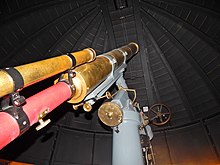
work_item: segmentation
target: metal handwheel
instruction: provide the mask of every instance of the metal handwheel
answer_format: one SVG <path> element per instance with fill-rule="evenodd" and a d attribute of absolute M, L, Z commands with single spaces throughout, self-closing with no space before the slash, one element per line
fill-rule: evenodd
<path fill-rule="evenodd" d="M 166 124 L 171 118 L 171 112 L 168 106 L 167 106 L 163 104 L 156 104 L 152 106 L 151 106 L 148 112 L 148 116 L 150 120 L 152 123 L 153 124 L 159 126 Z"/>

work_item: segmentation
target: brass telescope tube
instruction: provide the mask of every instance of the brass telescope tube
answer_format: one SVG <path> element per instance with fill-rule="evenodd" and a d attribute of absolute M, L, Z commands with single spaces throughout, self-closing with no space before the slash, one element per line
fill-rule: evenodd
<path fill-rule="evenodd" d="M 77 67 L 72 71 L 75 72 L 75 77 L 71 78 L 74 86 L 74 93 L 72 97 L 68 102 L 71 103 L 75 104 L 81 102 L 86 96 L 88 94 L 96 87 L 107 78 L 108 75 L 122 65 L 126 60 L 129 56 L 129 58 L 137 53 L 139 49 L 138 45 L 135 43 L 131 43 L 127 45 L 117 49 L 115 49 L 111 51 L 99 56 L 93 61 Z M 63 76 L 66 80 L 67 78 L 67 73 Z"/>
<path fill-rule="evenodd" d="M 10 69 L 10 68 L 1 69 L 0 72 L 0 97 L 4 96 L 13 92 L 17 90 L 16 87 L 16 79 L 20 79 L 18 80 L 23 82 L 19 84 L 21 84 L 18 89 L 26 87 L 38 82 L 62 72 L 73 67 L 80 65 L 84 63 L 92 61 L 95 59 L 96 55 L 95 51 L 92 49 L 88 48 L 81 51 L 76 52 L 67 54 L 68 55 L 63 55 L 56 57 L 36 62 L 19 66 Z M 9 70 L 11 70 L 10 72 L 9 74 Z"/>

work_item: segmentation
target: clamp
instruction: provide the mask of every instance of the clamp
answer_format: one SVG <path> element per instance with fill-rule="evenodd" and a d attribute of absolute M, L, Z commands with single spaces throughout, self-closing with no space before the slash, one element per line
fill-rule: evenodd
<path fill-rule="evenodd" d="M 24 111 L 23 110 L 22 105 L 25 104 L 25 99 L 22 95 L 21 97 L 18 92 L 14 92 L 5 97 L 3 99 L 1 102 L 1 108 L 0 112 L 4 112 L 7 113 L 13 117 L 17 122 L 19 126 L 20 131 L 20 135 L 27 131 L 28 130 L 30 126 L 30 122 L 28 117 Z"/>

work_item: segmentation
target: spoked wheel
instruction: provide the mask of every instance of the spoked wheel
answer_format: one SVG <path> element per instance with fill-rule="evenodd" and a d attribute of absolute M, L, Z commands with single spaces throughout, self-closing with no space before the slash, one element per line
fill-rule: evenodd
<path fill-rule="evenodd" d="M 160 126 L 166 124 L 171 118 L 171 112 L 169 108 L 167 108 L 169 107 L 163 104 L 156 104 L 152 106 L 151 106 L 148 112 L 148 116 L 151 122 L 155 125 Z"/>

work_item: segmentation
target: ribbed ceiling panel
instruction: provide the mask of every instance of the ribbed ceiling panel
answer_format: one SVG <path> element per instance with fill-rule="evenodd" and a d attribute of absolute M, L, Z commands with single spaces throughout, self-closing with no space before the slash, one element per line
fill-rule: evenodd
<path fill-rule="evenodd" d="M 0 67 L 15 66 L 79 50 L 90 47 L 96 50 L 97 55 L 131 42 L 137 42 L 140 47 L 139 53 L 129 62 L 124 75 L 129 88 L 134 88 L 137 92 L 137 100 L 142 107 L 160 103 L 166 104 L 172 110 L 172 119 L 167 125 L 160 127 L 154 126 L 155 136 L 155 147 L 158 164 L 169 164 L 181 162 L 188 158 L 195 162 L 203 158 L 202 150 L 198 152 L 195 159 L 188 156 L 179 158 L 176 154 L 179 150 L 176 146 L 183 149 L 182 153 L 195 153 L 203 143 L 208 149 L 203 151 L 209 156 L 211 164 L 219 155 L 219 127 L 220 103 L 220 10 L 217 0 L 139 0 L 98 0 L 53 0 L 49 1 L 37 0 L 28 1 L 24 0 L 1 0 L 0 5 Z M 85 140 L 88 135 L 91 143 L 100 143 L 99 139 L 106 135 L 109 143 L 111 129 L 102 125 L 97 116 L 97 110 L 101 102 L 96 105 L 90 114 L 81 111 L 73 111 L 71 105 L 65 103 L 53 113 L 57 139 L 53 136 L 54 146 L 58 154 L 58 148 L 66 149 L 59 146 L 60 142 L 65 141 L 64 137 L 70 133 L 72 137 L 77 138 L 76 134 L 82 135 Z M 58 162 L 65 158 L 59 154 L 58 160 L 48 155 L 44 163 L 50 161 L 59 164 L 67 163 L 66 161 Z M 29 96 L 33 93 L 39 92 L 36 83 L 34 89 L 28 88 L 23 91 Z M 53 84 L 53 79 L 39 83 L 40 89 L 49 84 Z M 94 145 L 94 154 L 89 146 L 90 154 L 97 155 L 99 146 Z M 98 156 L 94 159 L 89 157 L 90 162 L 103 162 Z M 75 161 L 68 156 L 69 163 L 81 163 L 85 160 Z M 189 145 L 193 146 L 193 150 L 188 150 L 185 139 L 190 141 Z M 78 145 L 67 138 L 70 145 Z M 107 143 L 103 142 L 104 145 L 109 146 Z"/>
<path fill-rule="evenodd" d="M 1 20 L 2 24 L 0 28 L 1 40 L 2 40 L 0 50 L 2 58 L 0 63 L 1 67 L 18 65 L 47 58 L 57 55 L 80 50 L 89 47 L 93 47 L 99 54 L 116 47 L 132 42 L 138 42 L 140 46 L 140 53 L 129 62 L 125 74 L 125 78 L 129 87 L 137 90 L 137 100 L 141 106 L 150 106 L 159 102 L 166 104 L 172 109 L 173 117 L 169 127 L 188 123 L 218 113 L 220 108 L 219 101 L 220 92 L 219 81 L 219 64 L 220 60 L 219 53 L 220 48 L 219 43 L 219 31 L 220 25 L 219 14 L 214 5 L 208 7 L 204 0 L 202 5 L 191 4 L 185 1 L 157 1 L 145 0 L 138 3 L 131 1 L 126 1 L 125 5 L 118 2 L 108 1 L 99 2 L 86 0 L 82 1 L 67 1 L 54 1 L 44 2 L 38 1 L 27 3 L 26 1 L 2 2 L 5 7 L 1 13 Z"/>

